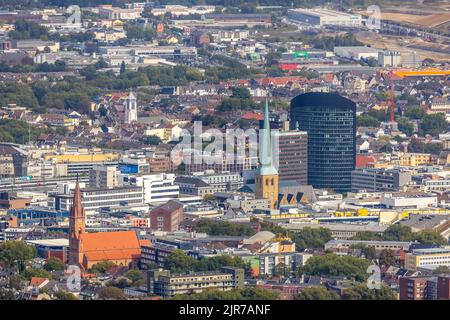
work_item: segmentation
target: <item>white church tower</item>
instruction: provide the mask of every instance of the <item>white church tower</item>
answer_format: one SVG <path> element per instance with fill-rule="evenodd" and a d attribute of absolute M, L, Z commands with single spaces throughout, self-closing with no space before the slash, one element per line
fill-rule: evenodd
<path fill-rule="evenodd" d="M 129 123 L 136 122 L 137 120 L 137 100 L 135 96 L 131 90 L 129 94 L 129 95 L 125 102 L 125 123 Z"/>

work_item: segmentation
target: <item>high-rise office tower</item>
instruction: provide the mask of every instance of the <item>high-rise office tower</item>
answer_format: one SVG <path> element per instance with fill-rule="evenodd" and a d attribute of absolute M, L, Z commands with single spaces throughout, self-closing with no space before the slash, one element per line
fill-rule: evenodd
<path fill-rule="evenodd" d="M 291 130 L 297 127 L 302 131 L 306 131 L 308 135 L 308 183 L 315 188 L 333 189 L 338 192 L 346 192 L 351 190 L 351 173 L 355 166 L 356 148 L 355 144 L 356 128 L 356 103 L 335 93 L 323 93 L 315 92 L 300 95 L 291 100 L 290 119 Z"/>
<path fill-rule="evenodd" d="M 302 185 L 307 185 L 307 169 L 307 132 L 296 129 L 294 130 L 289 130 L 289 122 L 285 121 L 280 131 L 274 131 L 274 140 L 279 145 L 274 148 L 278 150 L 278 168 L 279 182 L 293 180 Z"/>

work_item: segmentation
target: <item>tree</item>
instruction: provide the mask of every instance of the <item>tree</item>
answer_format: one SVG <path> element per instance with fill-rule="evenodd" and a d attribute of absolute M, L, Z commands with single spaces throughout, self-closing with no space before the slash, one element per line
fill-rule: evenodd
<path fill-rule="evenodd" d="M 36 257 L 36 250 L 34 246 L 28 246 L 25 242 L 21 241 L 6 241 L 0 244 L 0 264 L 1 264 L 7 267 L 19 266 L 19 271 L 24 269 L 25 263 L 32 259 Z"/>
<path fill-rule="evenodd" d="M 439 114 L 431 114 L 425 115 L 420 123 L 419 127 L 422 134 L 423 135 L 429 134 L 433 136 L 437 136 L 441 133 L 445 132 L 448 128 L 449 126 L 447 122 L 446 123 L 445 115 L 441 113 L 437 113 Z"/>
<path fill-rule="evenodd" d="M 15 275 L 10 276 L 9 281 L 9 287 L 16 290 L 20 290 L 23 289 L 24 285 L 23 279 L 21 275 L 17 274 L 13 274 Z"/>
<path fill-rule="evenodd" d="M 55 293 L 55 296 L 56 300 L 79 300 L 79 298 L 77 297 L 72 293 L 60 290 Z"/>
<path fill-rule="evenodd" d="M 366 284 L 360 284 L 345 291 L 343 295 L 343 300 L 396 300 L 396 296 L 394 292 L 387 286 L 383 284 L 381 285 L 380 289 L 369 289 Z"/>
<path fill-rule="evenodd" d="M 340 296 L 336 293 L 332 291 L 330 291 L 325 288 L 320 286 L 321 287 L 315 287 L 307 288 L 301 291 L 295 298 L 295 300 L 340 300 Z"/>
<path fill-rule="evenodd" d="M 385 231 L 383 235 L 383 240 L 386 241 L 410 241 L 413 237 L 412 232 L 410 227 L 397 224 L 396 225 L 392 225 L 388 227 Z"/>
<path fill-rule="evenodd" d="M 424 153 L 425 148 L 425 144 L 419 140 L 417 139 L 411 139 L 410 143 L 408 145 L 408 151 L 412 153 Z"/>
<path fill-rule="evenodd" d="M 125 296 L 122 290 L 116 287 L 104 287 L 100 289 L 98 293 L 98 298 L 102 300 L 125 300 Z"/>
<path fill-rule="evenodd" d="M 120 74 L 121 76 L 125 74 L 126 70 L 126 65 L 124 61 L 121 62 L 120 70 Z"/>
<path fill-rule="evenodd" d="M 356 125 L 359 127 L 377 127 L 377 129 L 380 125 L 380 121 L 379 121 L 375 118 L 372 116 L 368 114 L 364 114 L 356 117 Z"/>
<path fill-rule="evenodd" d="M 104 106 L 101 106 L 98 110 L 101 117 L 105 117 L 106 116 L 108 111 L 107 110 Z"/>
<path fill-rule="evenodd" d="M 43 268 L 48 271 L 61 271 L 65 269 L 65 265 L 63 261 L 57 258 L 52 258 L 49 258 Z"/>
<path fill-rule="evenodd" d="M 353 240 L 372 241 L 377 241 L 381 240 L 381 236 L 378 234 L 374 232 L 368 231 L 359 231 L 361 232 L 357 232 L 355 236 L 350 239 Z"/>
<path fill-rule="evenodd" d="M 141 284 L 144 279 L 144 277 L 140 271 L 136 269 L 135 269 L 128 271 L 125 275 L 125 277 L 129 279 L 132 283 L 134 285 L 136 285 Z"/>
<path fill-rule="evenodd" d="M 150 145 L 158 145 L 163 142 L 162 141 L 161 138 L 155 135 L 151 135 L 143 138 L 143 143 Z"/>
<path fill-rule="evenodd" d="M 399 130 L 409 137 L 410 136 L 412 135 L 414 131 L 414 124 L 405 118 L 401 118 L 397 120 L 398 128 Z"/>
<path fill-rule="evenodd" d="M 362 259 L 350 256 L 340 256 L 333 254 L 326 254 L 322 256 L 314 256 L 308 259 L 305 265 L 299 268 L 299 274 L 327 276 L 342 276 L 354 279 L 358 281 L 363 281 L 369 276 L 366 272 L 369 265 L 369 261 L 365 259 Z"/>
<path fill-rule="evenodd" d="M 243 289 L 234 289 L 227 291 L 211 290 L 207 290 L 200 293 L 188 294 L 177 295 L 171 299 L 176 300 L 249 300 L 253 301 L 258 300 L 279 300 L 279 293 L 259 288 L 247 287 Z"/>
<path fill-rule="evenodd" d="M 204 202 L 213 201 L 217 200 L 215 196 L 211 194 L 207 194 L 203 197 L 202 201 Z"/>
<path fill-rule="evenodd" d="M 301 230 L 292 234 L 292 241 L 295 242 L 297 250 L 301 250 L 300 251 L 311 248 L 323 248 L 325 243 L 333 239 L 330 230 L 326 228 L 314 228 L 306 227 Z"/>
<path fill-rule="evenodd" d="M 371 246 L 366 246 L 362 251 L 365 256 L 365 258 L 371 260 L 375 259 L 377 255 L 376 256 L 376 251 L 375 247 Z"/>
<path fill-rule="evenodd" d="M 91 271 L 94 273 L 98 273 L 102 274 L 114 267 L 116 265 L 111 261 L 102 261 L 96 264 L 95 264 L 91 267 Z"/>
<path fill-rule="evenodd" d="M 441 154 L 440 153 L 443 149 L 443 144 L 441 143 L 427 143 L 429 144 L 425 144 L 424 148 L 424 152 L 427 153 L 437 155 Z"/>
<path fill-rule="evenodd" d="M 164 261 L 164 268 L 169 270 L 174 273 L 182 273 L 186 272 L 190 270 L 194 270 L 194 267 L 196 263 L 196 260 L 192 257 L 187 255 L 181 250 L 177 249 L 172 252 Z"/>
<path fill-rule="evenodd" d="M 52 274 L 49 272 L 43 269 L 41 269 L 27 268 L 24 272 L 23 274 L 26 279 L 29 280 L 34 277 L 52 279 Z"/>
<path fill-rule="evenodd" d="M 422 108 L 418 107 L 413 107 L 407 109 L 404 114 L 407 118 L 415 120 L 419 120 L 423 118 L 426 114 L 426 113 Z"/>
<path fill-rule="evenodd" d="M 433 244 L 446 245 L 448 244 L 447 240 L 437 232 L 436 231 L 428 230 L 424 230 L 413 235 L 414 240 L 416 240 L 423 244 L 429 245 Z"/>
<path fill-rule="evenodd" d="M 379 259 L 381 265 L 394 265 L 396 260 L 395 257 L 395 256 L 392 250 L 385 249 L 380 252 Z"/>
<path fill-rule="evenodd" d="M 232 97 L 242 99 L 250 99 L 251 97 L 251 95 L 249 89 L 245 87 L 235 87 L 233 88 L 232 89 Z"/>
<path fill-rule="evenodd" d="M 218 235 L 233 236 L 253 236 L 256 232 L 251 226 L 247 224 L 239 223 L 224 221 L 216 221 L 208 219 L 200 219 L 194 227 L 194 231 L 201 233 L 206 233 L 214 236 Z"/>
<path fill-rule="evenodd" d="M 450 274 L 450 268 L 447 266 L 439 266 L 433 270 L 433 275 Z"/>
<path fill-rule="evenodd" d="M 0 288 L 0 300 L 16 300 L 16 298 L 13 292 L 13 291 L 4 288 Z"/>

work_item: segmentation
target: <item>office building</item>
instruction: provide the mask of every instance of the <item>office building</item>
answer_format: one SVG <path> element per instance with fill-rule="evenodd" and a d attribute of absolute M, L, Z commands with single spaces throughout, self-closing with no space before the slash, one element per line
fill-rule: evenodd
<path fill-rule="evenodd" d="M 95 165 L 91 171 L 90 170 L 89 183 L 90 187 L 97 188 L 113 188 L 118 186 L 118 176 L 119 172 L 116 166 Z"/>
<path fill-rule="evenodd" d="M 295 130 L 288 131 L 283 131 L 274 132 L 274 135 L 278 144 L 278 169 L 279 181 L 295 180 L 302 185 L 307 185 L 308 176 L 307 175 L 308 170 L 307 151 L 307 132 Z"/>
<path fill-rule="evenodd" d="M 392 192 L 399 191 L 400 188 L 411 183 L 411 173 L 396 169 L 358 168 L 351 172 L 352 192 L 358 192 L 363 190 L 367 192 Z"/>
<path fill-rule="evenodd" d="M 351 190 L 351 173 L 355 168 L 356 148 L 355 144 L 356 128 L 356 103 L 335 93 L 324 93 L 314 92 L 300 95 L 291 100 L 290 119 L 290 125 L 291 129 L 297 128 L 308 133 L 307 155 L 308 169 L 308 183 L 315 188 L 326 189 L 333 189 L 338 192 L 347 192 Z"/>
<path fill-rule="evenodd" d="M 183 204 L 177 201 L 171 200 L 166 203 L 152 210 L 150 214 L 150 225 L 153 230 L 171 232 L 179 230 L 179 225 L 183 222 L 184 216 Z"/>
<path fill-rule="evenodd" d="M 405 268 L 411 270 L 416 270 L 419 268 L 434 270 L 436 268 L 440 266 L 445 266 L 450 267 L 450 249 L 438 248 L 429 248 L 425 249 L 417 249 L 405 254 Z"/>
<path fill-rule="evenodd" d="M 144 199 L 144 203 L 151 204 L 165 203 L 170 200 L 178 198 L 180 193 L 179 186 L 175 184 L 175 174 L 170 174 L 161 173 L 157 174 L 150 174 L 138 176 L 132 175 L 124 175 L 119 178 L 123 183 L 123 185 L 132 185 L 137 186 L 142 188 Z"/>
<path fill-rule="evenodd" d="M 87 213 L 93 213 L 98 211 L 103 208 L 110 208 L 143 204 L 143 196 L 142 187 L 134 186 L 123 186 L 125 187 L 109 188 L 85 188 L 80 190 L 82 195 L 81 199 L 83 206 Z M 59 210 L 68 210 L 72 205 L 73 196 L 70 194 L 53 194 L 49 196 L 49 202 L 54 209 Z"/>
<path fill-rule="evenodd" d="M 148 293 L 165 297 L 172 297 L 181 294 L 186 294 L 199 293 L 209 289 L 210 290 L 228 291 L 234 289 L 239 289 L 244 287 L 244 269 L 228 267 L 223 267 L 221 272 L 204 272 L 184 274 L 172 274 L 167 270 L 149 270 L 147 274 L 147 283 Z"/>
<path fill-rule="evenodd" d="M 175 184 L 180 186 L 180 193 L 199 196 L 203 197 L 208 194 L 212 195 L 217 192 L 236 191 L 244 185 L 244 179 L 237 173 L 216 173 L 204 172 L 198 175 L 195 174 L 191 176 L 177 176 L 175 179 Z"/>

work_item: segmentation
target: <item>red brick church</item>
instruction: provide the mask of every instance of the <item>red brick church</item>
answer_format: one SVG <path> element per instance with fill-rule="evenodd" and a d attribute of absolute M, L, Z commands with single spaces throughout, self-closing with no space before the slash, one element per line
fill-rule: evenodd
<path fill-rule="evenodd" d="M 85 226 L 85 211 L 82 205 L 80 188 L 77 180 L 74 193 L 73 204 L 70 211 L 69 222 L 69 264 L 73 265 L 77 265 L 85 269 L 91 268 L 95 264 L 102 261 L 110 261 L 120 266 L 128 266 L 132 264 L 136 264 L 140 258 L 141 252 L 141 244 L 150 244 L 147 240 L 140 241 L 137 236 L 135 231 L 100 232 L 96 233 L 86 233 Z"/>

